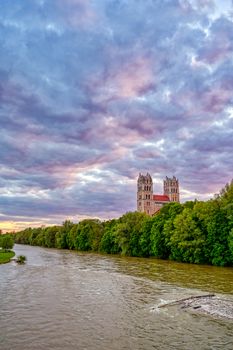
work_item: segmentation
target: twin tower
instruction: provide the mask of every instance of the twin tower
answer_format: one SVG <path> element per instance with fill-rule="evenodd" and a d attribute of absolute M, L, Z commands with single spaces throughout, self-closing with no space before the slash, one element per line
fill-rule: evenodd
<path fill-rule="evenodd" d="M 145 213 L 152 216 L 158 211 L 160 210 L 163 205 L 172 202 L 180 202 L 179 193 L 179 181 L 176 177 L 170 178 L 166 177 L 164 181 L 164 194 L 162 195 L 157 194 L 153 194 L 153 182 L 151 177 L 149 173 L 145 175 L 139 174 L 137 185 L 137 211 Z"/>

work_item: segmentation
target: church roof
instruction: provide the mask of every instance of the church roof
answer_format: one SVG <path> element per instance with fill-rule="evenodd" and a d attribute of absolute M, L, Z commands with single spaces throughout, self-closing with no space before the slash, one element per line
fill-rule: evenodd
<path fill-rule="evenodd" d="M 170 202 L 170 200 L 168 196 L 166 195 L 159 195 L 155 194 L 154 196 L 153 194 L 153 199 L 154 201 L 163 202 Z"/>

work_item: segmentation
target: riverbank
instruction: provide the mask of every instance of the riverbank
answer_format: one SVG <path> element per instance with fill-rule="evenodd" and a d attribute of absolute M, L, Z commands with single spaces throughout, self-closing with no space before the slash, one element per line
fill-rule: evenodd
<path fill-rule="evenodd" d="M 2 264 L 10 262 L 13 257 L 15 256 L 15 252 L 13 251 L 0 250 L 0 264 Z"/>
<path fill-rule="evenodd" d="M 96 219 L 86 219 L 76 223 L 66 221 L 60 226 L 29 228 L 12 235 L 15 243 L 54 248 L 103 253 L 106 254 L 118 254 L 123 256 L 144 257 L 148 258 L 153 257 L 162 259 L 195 264 L 222 266 L 233 266 L 233 232 L 232 223 L 225 214 L 225 209 L 221 211 L 217 208 L 218 203 L 214 203 L 215 207 L 211 209 L 216 209 L 216 217 L 205 216 L 206 222 L 202 219 L 203 215 L 203 210 L 206 210 L 207 203 L 198 202 L 194 203 L 189 202 L 184 204 L 175 203 L 171 203 L 163 207 L 157 215 L 150 217 L 143 213 L 133 212 L 126 213 L 120 218 L 102 222 Z M 212 201 L 207 204 L 213 206 Z M 189 206 L 193 206 L 192 210 Z"/>

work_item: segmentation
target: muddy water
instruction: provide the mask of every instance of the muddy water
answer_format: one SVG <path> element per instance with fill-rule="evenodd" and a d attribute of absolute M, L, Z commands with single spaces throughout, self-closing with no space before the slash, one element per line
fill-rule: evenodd
<path fill-rule="evenodd" d="M 174 306 L 170 307 L 158 308 L 161 304 L 195 295 L 215 293 L 218 298 L 233 301 L 233 269 L 188 265 L 152 259 L 123 258 L 114 256 L 106 256 L 91 254 L 79 254 L 73 252 L 18 245 L 14 247 L 17 255 L 21 254 L 26 255 L 28 260 L 26 265 L 18 266 L 14 262 L 0 266 L 0 350 L 80 349 L 100 350 L 139 349 L 167 349 L 220 349 L 233 350 L 233 321 L 224 317 L 220 318 L 196 313 L 191 313 Z"/>

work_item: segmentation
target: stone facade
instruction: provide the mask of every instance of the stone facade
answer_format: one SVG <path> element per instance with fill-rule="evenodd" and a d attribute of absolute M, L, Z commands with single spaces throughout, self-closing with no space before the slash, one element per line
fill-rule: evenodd
<path fill-rule="evenodd" d="M 174 178 L 170 178 L 166 177 L 164 181 L 164 194 L 168 196 L 171 202 L 180 202 L 179 189 L 179 183 L 178 178 L 177 180 L 175 176 L 172 177 Z"/>
<path fill-rule="evenodd" d="M 145 175 L 139 174 L 137 182 L 137 211 L 146 213 L 151 216 L 160 210 L 163 205 L 172 202 L 180 202 L 179 191 L 179 181 L 175 177 L 171 178 L 166 177 L 164 181 L 164 195 L 153 194 L 153 181 L 150 174 L 148 173 Z"/>

